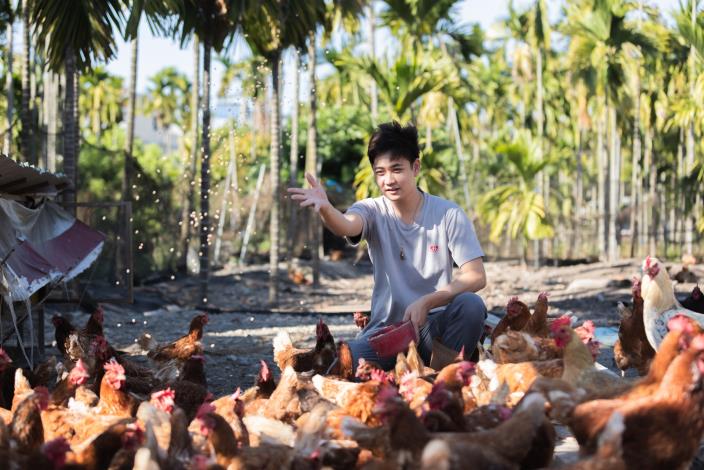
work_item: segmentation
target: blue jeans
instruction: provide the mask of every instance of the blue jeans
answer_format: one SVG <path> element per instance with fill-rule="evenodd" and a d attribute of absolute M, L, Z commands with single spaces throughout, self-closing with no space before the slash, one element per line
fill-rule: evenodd
<path fill-rule="evenodd" d="M 465 350 L 465 358 L 470 358 L 483 332 L 484 322 L 487 315 L 487 309 L 481 297 L 474 293 L 464 293 L 456 296 L 453 300 L 444 310 L 429 313 L 426 323 L 421 328 L 419 334 L 418 351 L 426 365 L 430 363 L 433 340 L 438 339 L 444 346 L 459 352 L 464 346 Z M 360 358 L 377 363 L 386 370 L 392 369 L 395 364 L 396 357 L 380 358 L 370 346 L 367 339 L 357 339 L 348 341 L 353 357 L 355 370 Z"/>

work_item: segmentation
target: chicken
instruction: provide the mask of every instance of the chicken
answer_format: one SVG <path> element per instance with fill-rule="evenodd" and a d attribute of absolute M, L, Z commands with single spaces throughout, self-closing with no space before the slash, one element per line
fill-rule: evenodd
<path fill-rule="evenodd" d="M 314 348 L 310 349 L 299 349 L 294 347 L 288 334 L 284 331 L 278 333 L 273 342 L 274 350 L 274 358 L 281 371 L 290 365 L 296 372 L 304 372 L 312 370 L 316 373 L 321 374 L 325 374 L 334 361 L 336 353 L 336 347 L 334 339 L 325 323 L 320 319 L 316 327 L 316 343 Z"/>
<path fill-rule="evenodd" d="M 415 411 L 418 415 L 422 414 L 427 397 L 432 392 L 432 384 L 426 380 L 418 376 L 417 372 L 406 372 L 399 380 L 399 392 L 409 405 L 411 409 Z"/>
<path fill-rule="evenodd" d="M 538 360 L 539 355 L 538 346 L 532 337 L 527 333 L 520 331 L 513 331 L 509 330 L 497 337 L 493 342 L 491 352 L 496 363 L 512 363 Z"/>
<path fill-rule="evenodd" d="M 104 336 L 103 328 L 104 318 L 104 312 L 101 306 L 98 305 L 91 313 L 89 318 L 83 330 L 84 334 L 95 336 Z"/>
<path fill-rule="evenodd" d="M 704 325 L 704 314 L 699 313 L 682 307 L 675 297 L 674 291 L 671 280 L 662 266 L 661 262 L 656 258 L 648 256 L 643 264 L 642 293 L 644 301 L 643 312 L 644 324 L 646 335 L 651 346 L 657 350 L 666 334 L 669 319 L 676 315 L 683 315 L 691 318 L 701 325 Z"/>
<path fill-rule="evenodd" d="M 294 457 L 293 449 L 284 445 L 261 444 L 257 447 L 247 447 L 239 448 L 232 429 L 224 418 L 216 413 L 211 404 L 204 404 L 198 411 L 196 419 L 200 426 L 200 432 L 206 436 L 209 445 L 213 450 L 217 464 L 232 469 L 277 469 L 289 467 Z"/>
<path fill-rule="evenodd" d="M 183 411 L 179 409 L 175 409 L 171 415 L 170 426 L 170 439 L 167 454 L 167 464 L 164 468 L 184 468 L 188 462 L 189 464 L 194 454 L 191 438 L 188 429 L 188 421 Z"/>
<path fill-rule="evenodd" d="M 544 412 L 544 401 L 541 395 L 531 395 L 526 397 L 516 409 L 512 417 L 493 429 L 481 432 L 448 434 L 431 441 L 424 448 L 421 460 L 421 468 L 437 468 L 460 469 L 465 468 L 468 461 L 478 468 L 542 468 L 550 465 L 554 450 L 555 435 L 552 426 L 546 419 Z"/>
<path fill-rule="evenodd" d="M 85 384 L 90 377 L 90 375 L 83 361 L 79 359 L 74 367 L 70 372 L 67 377 L 60 382 L 51 394 L 51 403 L 60 406 L 67 406 L 69 399 L 73 397 L 77 388 Z"/>
<path fill-rule="evenodd" d="M 314 387 L 318 376 L 313 377 L 312 385 L 308 380 L 299 379 L 299 377 L 292 367 L 287 367 L 282 374 L 275 390 L 262 410 L 262 414 L 266 417 L 280 420 L 289 423 L 294 421 L 300 417 L 303 413 L 310 410 L 320 398 Z M 355 385 L 348 382 L 336 381 L 346 384 Z M 323 378 L 327 381 L 335 381 L 332 379 Z"/>
<path fill-rule="evenodd" d="M 686 299 L 681 302 L 682 307 L 698 313 L 704 314 L 704 294 L 700 289 L 698 285 L 696 285 Z"/>
<path fill-rule="evenodd" d="M 199 314 L 192 319 L 189 326 L 189 332 L 185 335 L 167 344 L 158 345 L 147 353 L 148 357 L 158 363 L 162 363 L 174 359 L 184 362 L 194 355 L 202 355 L 203 351 L 201 342 L 204 327 L 208 322 L 208 318 L 207 314 Z"/>
<path fill-rule="evenodd" d="M 651 397 L 657 393 L 670 367 L 679 356 L 680 350 L 689 346 L 691 339 L 701 331 L 693 321 L 683 316 L 678 316 L 670 320 L 668 327 L 670 331 L 662 343 L 660 349 L 652 362 L 649 373 L 629 390 L 610 399 L 594 400 L 585 402 L 576 406 L 568 420 L 570 426 L 581 445 L 590 452 L 594 450 L 598 434 L 605 425 L 613 411 L 627 402 Z"/>
<path fill-rule="evenodd" d="M 559 348 L 564 348 L 563 360 L 564 370 L 561 379 L 578 388 L 582 388 L 595 397 L 616 395 L 630 388 L 630 384 L 614 374 L 606 371 L 598 370 L 594 367 L 594 353 L 582 341 L 575 331 L 569 326 L 569 322 L 556 321 L 551 324 L 551 331 Z"/>
<path fill-rule="evenodd" d="M 611 416 L 599 438 L 598 444 L 598 448 L 595 455 L 562 468 L 569 470 L 626 470 L 626 466 L 622 456 L 622 443 L 624 427 L 624 422 L 623 415 L 619 412 L 615 412 Z"/>
<path fill-rule="evenodd" d="M 49 401 L 49 395 L 48 390 L 44 387 L 37 387 L 34 392 L 25 398 L 17 407 L 14 413 L 9 429 L 11 437 L 20 451 L 27 452 L 36 449 L 44 443 L 44 428 L 42 423 L 41 412 L 47 408 Z"/>
<path fill-rule="evenodd" d="M 94 437 L 80 449 L 74 449 L 76 454 L 75 463 L 83 466 L 87 469 L 107 469 L 118 452 L 124 448 L 135 448 L 141 445 L 143 437 L 143 431 L 139 425 L 129 420 L 123 420 L 112 425 Z"/>
<path fill-rule="evenodd" d="M 646 337 L 643 320 L 643 299 L 641 295 L 641 281 L 634 277 L 632 291 L 632 306 L 628 307 L 620 303 L 618 309 L 621 319 L 619 327 L 618 339 L 614 347 L 614 357 L 617 367 L 623 371 L 631 367 L 637 369 L 640 375 L 644 375 L 647 371 L 655 352 Z"/>
<path fill-rule="evenodd" d="M 461 394 L 454 393 L 448 389 L 443 381 L 436 381 L 433 385 L 431 391 L 426 398 L 424 410 L 421 416 L 421 420 L 427 429 L 432 432 L 456 432 L 465 431 L 464 408 L 464 403 Z"/>
<path fill-rule="evenodd" d="M 188 419 L 192 420 L 195 416 L 198 409 L 211 395 L 203 384 L 205 380 L 204 363 L 204 357 L 201 355 L 194 355 L 184 362 L 184 372 L 179 380 L 173 381 L 168 384 L 175 394 L 175 402 L 178 407 L 183 409 Z"/>
<path fill-rule="evenodd" d="M 675 358 L 665 374 L 657 392 L 653 395 L 634 400 L 621 400 L 615 410 L 623 415 L 625 428 L 622 435 L 623 458 L 627 468 L 655 469 L 660 468 L 686 468 L 698 450 L 704 431 L 704 388 L 702 382 L 704 375 L 704 335 L 700 334 L 691 340 L 689 347 Z"/>
<path fill-rule="evenodd" d="M 355 377 L 353 358 L 351 350 L 347 342 L 340 340 L 337 345 L 336 358 L 331 366 L 328 370 L 327 373 L 345 380 L 351 380 Z"/>
<path fill-rule="evenodd" d="M 522 331 L 532 336 L 547 338 L 550 332 L 547 319 L 548 305 L 548 292 L 541 292 L 538 296 L 533 313 L 528 321 Z"/>
<path fill-rule="evenodd" d="M 353 318 L 356 325 L 358 327 L 363 330 L 367 325 L 368 324 L 370 319 L 369 315 L 365 314 L 364 312 L 358 311 L 359 312 L 354 312 Z"/>
<path fill-rule="evenodd" d="M 52 323 L 55 328 L 55 332 L 54 337 L 56 342 L 56 346 L 60 353 L 65 357 L 67 357 L 68 340 L 69 336 L 77 331 L 70 321 L 63 316 L 59 315 L 54 315 L 52 318 Z"/>
<path fill-rule="evenodd" d="M 102 413 L 121 416 L 134 416 L 139 404 L 139 400 L 125 390 L 126 378 L 123 367 L 113 358 L 104 365 L 105 372 L 100 384 L 100 399 L 98 404 L 98 408 Z"/>
<path fill-rule="evenodd" d="M 12 360 L 2 347 L 0 347 L 0 407 L 7 409 L 11 408 L 14 394 L 15 379 L 14 381 L 15 371 L 12 365 Z"/>
<path fill-rule="evenodd" d="M 531 317 L 531 313 L 527 306 L 516 297 L 512 297 L 509 301 L 506 308 L 506 315 L 502 318 L 494 329 L 491 336 L 492 345 L 495 339 L 509 329 L 513 331 L 520 331 L 525 327 Z"/>
<path fill-rule="evenodd" d="M 267 363 L 263 359 L 260 362 L 260 369 L 255 380 L 255 385 L 243 392 L 240 398 L 244 405 L 245 409 L 245 414 L 260 414 L 260 410 L 265 407 L 269 398 L 276 388 L 277 385 Z M 218 413 L 222 414 L 219 408 L 219 403 L 224 401 L 224 406 L 229 408 L 231 405 L 230 395 L 212 401 Z"/>

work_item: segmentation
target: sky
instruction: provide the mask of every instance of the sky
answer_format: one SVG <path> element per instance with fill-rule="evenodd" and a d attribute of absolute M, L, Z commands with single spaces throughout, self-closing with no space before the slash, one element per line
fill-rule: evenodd
<path fill-rule="evenodd" d="M 146 91 L 148 78 L 164 67 L 173 66 L 191 76 L 193 65 L 193 53 L 191 45 L 181 50 L 175 40 L 153 37 L 143 21 L 141 25 L 140 47 L 138 63 L 138 78 L 137 89 L 140 94 Z M 461 0 L 456 20 L 461 24 L 479 22 L 485 31 L 500 20 L 507 12 L 508 0 Z M 130 60 L 130 45 L 120 39 L 118 42 L 117 57 L 106 66 L 110 72 L 125 77 L 129 76 Z M 291 76 L 292 68 L 290 59 L 284 65 L 284 89 L 283 98 L 284 104 L 292 94 L 290 83 L 286 78 Z M 223 68 L 216 59 L 212 61 L 213 84 L 213 100 L 218 89 Z M 669 12 L 679 5 L 679 0 L 644 0 L 648 3 L 658 5 L 663 12 Z M 566 0 L 546 0 L 551 19 L 558 18 L 562 6 Z M 237 50 L 231 52 L 236 58 L 246 54 L 246 47 L 240 46 Z M 377 35 L 377 50 L 383 50 L 383 31 Z M 530 0 L 514 0 L 514 4 L 518 7 L 529 4 Z M 305 91 L 301 98 L 305 99 Z M 301 88 L 305 90 L 305 83 Z"/>

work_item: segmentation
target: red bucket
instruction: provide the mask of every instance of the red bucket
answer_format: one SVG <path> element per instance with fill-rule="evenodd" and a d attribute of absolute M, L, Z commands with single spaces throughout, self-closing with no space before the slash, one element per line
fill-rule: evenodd
<path fill-rule="evenodd" d="M 374 333 L 368 340 L 371 347 L 379 357 L 389 357 L 396 356 L 398 353 L 406 350 L 411 341 L 417 341 L 416 331 L 411 321 L 407 321 L 387 326 Z"/>

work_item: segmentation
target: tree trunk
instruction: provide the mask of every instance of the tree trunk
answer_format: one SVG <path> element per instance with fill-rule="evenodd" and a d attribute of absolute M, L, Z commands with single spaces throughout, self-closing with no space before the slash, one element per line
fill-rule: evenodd
<path fill-rule="evenodd" d="M 454 136 L 456 150 L 459 159 L 460 175 L 463 187 L 463 191 L 466 214 L 471 218 L 472 216 L 472 211 L 467 171 L 466 166 L 466 159 L 464 154 L 458 118 L 452 98 L 449 98 L 449 105 L 450 123 Z"/>
<path fill-rule="evenodd" d="M 685 161 L 684 148 L 685 142 L 684 130 L 680 129 L 679 137 L 679 141 L 677 149 L 677 170 L 676 191 L 673 196 L 677 202 L 676 209 L 676 221 L 674 238 L 679 247 L 680 251 L 683 249 L 683 245 L 684 239 L 683 235 L 684 225 L 683 219 L 685 215 L 683 208 L 684 203 L 682 189 L 681 185 L 684 174 Z"/>
<path fill-rule="evenodd" d="M 203 304 L 207 303 L 208 282 L 209 274 L 209 246 L 210 224 L 209 204 L 210 188 L 210 104 L 211 72 L 211 43 L 207 34 L 203 41 L 203 92 L 202 115 L 202 148 L 203 152 L 201 158 L 200 211 L 200 246 L 199 250 L 200 268 L 201 300 Z"/>
<path fill-rule="evenodd" d="M 307 137 L 306 156 L 306 171 L 319 179 L 317 155 L 317 109 L 316 76 L 315 72 L 316 64 L 316 47 L 315 34 L 311 34 L 309 38 L 308 47 L 308 80 L 310 89 L 309 118 Z M 319 253 L 321 238 L 321 226 L 319 217 L 311 217 L 312 240 L 310 245 L 312 257 L 313 273 L 313 286 L 319 286 L 320 282 L 320 258 Z"/>
<path fill-rule="evenodd" d="M 192 229 L 196 227 L 195 206 L 195 185 L 198 157 L 199 127 L 198 112 L 200 104 L 200 42 L 195 35 L 193 40 L 194 68 L 193 85 L 191 99 L 191 137 L 192 141 L 189 162 L 189 169 L 186 180 L 188 186 L 186 200 L 182 210 L 181 223 L 180 245 L 182 248 L 182 254 L 180 264 L 188 273 L 188 254 L 190 247 L 191 235 Z"/>
<path fill-rule="evenodd" d="M 299 143 L 298 141 L 299 125 L 299 81 L 300 57 L 298 49 L 294 49 L 294 60 L 292 81 L 293 93 L 291 115 L 290 165 L 289 186 L 294 188 L 297 184 Z M 292 269 L 293 263 L 295 244 L 297 237 L 297 231 L 298 225 L 297 221 L 298 209 L 297 205 L 289 198 L 289 218 L 287 230 L 287 262 L 288 270 Z"/>
<path fill-rule="evenodd" d="M 136 95 L 137 68 L 138 62 L 138 36 L 136 35 L 131 42 L 131 57 L 127 111 L 127 118 L 126 123 L 127 129 L 125 147 L 123 179 L 122 192 L 124 201 L 132 201 L 133 152 L 134 135 L 135 117 Z"/>
<path fill-rule="evenodd" d="M 640 183 L 641 179 L 640 174 L 641 143 L 640 130 L 640 90 L 639 77 L 636 77 L 635 103 L 633 129 L 632 167 L 631 190 L 631 204 L 630 219 L 631 245 L 630 256 L 634 257 L 641 252 L 638 242 L 639 224 L 638 209 L 642 202 L 640 198 Z"/>
<path fill-rule="evenodd" d="M 58 107 L 59 99 L 58 95 L 59 89 L 59 76 L 47 68 L 45 75 L 45 107 L 47 136 L 46 139 L 46 169 L 51 172 L 56 172 L 56 164 L 57 150 L 56 143 L 58 127 Z"/>
<path fill-rule="evenodd" d="M 273 306 L 277 304 L 278 298 L 278 271 L 279 249 L 279 218 L 280 200 L 279 196 L 280 176 L 280 145 L 279 141 L 280 129 L 280 86 L 279 82 L 280 52 L 278 52 L 270 63 L 272 75 L 271 130 L 270 155 L 270 182 L 272 194 L 272 203 L 270 217 L 270 235 L 269 286 L 269 303 Z"/>
<path fill-rule="evenodd" d="M 584 213 L 584 197 L 583 158 L 583 149 L 585 130 L 580 127 L 577 135 L 578 143 L 578 147 L 576 157 L 576 179 L 574 191 L 575 209 L 572 221 L 572 228 L 573 232 L 572 245 L 575 250 L 579 253 L 581 252 L 581 218 Z"/>
<path fill-rule="evenodd" d="M 620 169 L 618 151 L 618 141 L 616 117 L 616 109 L 612 106 L 608 106 L 609 126 L 609 182 L 610 180 L 609 191 L 608 222 L 608 257 L 610 262 L 616 261 L 618 257 L 617 232 L 618 198 Z"/>
<path fill-rule="evenodd" d="M 607 225 L 606 202 L 606 172 L 607 172 L 604 148 L 604 137 L 606 114 L 605 109 L 597 125 L 597 145 L 596 149 L 597 155 L 597 215 L 598 249 L 600 259 L 605 259 L 607 255 L 607 247 L 606 242 L 607 238 L 606 223 Z"/>
<path fill-rule="evenodd" d="M 71 203 L 76 202 L 78 177 L 77 167 L 78 145 L 76 133 L 77 129 L 76 114 L 79 92 L 76 87 L 77 75 L 75 64 L 75 51 L 68 47 L 66 51 L 65 68 L 66 79 L 64 111 L 63 116 L 63 141 L 64 146 L 63 163 L 63 171 L 72 183 L 73 187 L 66 190 L 63 194 L 66 202 Z M 69 211 L 75 215 L 76 210 L 75 206 L 70 206 Z"/>
<path fill-rule="evenodd" d="M 6 75 L 7 111 L 7 129 L 3 147 L 3 152 L 7 157 L 11 157 L 14 107 L 13 70 L 13 29 L 12 18 L 8 22 L 6 31 L 8 44 L 7 42 Z"/>
<path fill-rule="evenodd" d="M 238 171 L 237 156 L 234 136 L 234 132 L 230 141 L 230 152 L 233 165 L 232 180 L 232 202 L 233 206 L 231 210 L 230 219 L 230 229 L 234 234 L 239 227 L 240 221 L 240 213 L 239 188 Z"/>
<path fill-rule="evenodd" d="M 645 190 L 649 187 L 648 183 L 650 172 L 653 171 L 651 160 L 652 158 L 652 129 L 646 128 L 644 132 L 644 142 L 642 171 L 640 176 L 638 185 L 639 191 L 639 206 L 638 215 L 639 219 L 638 226 L 639 247 L 641 252 L 638 254 L 643 254 L 649 250 L 648 230 L 651 223 L 651 219 L 650 206 L 651 202 L 649 196 L 646 196 Z"/>
<path fill-rule="evenodd" d="M 544 128 L 544 119 L 543 98 L 544 94 L 543 85 L 543 56 L 541 48 L 538 46 L 536 56 L 536 80 L 537 84 L 535 109 L 538 146 L 541 160 L 544 154 L 543 142 Z M 538 183 L 537 188 L 538 192 L 543 198 L 546 211 L 548 210 L 548 204 L 549 186 L 546 182 L 546 174 L 544 169 L 537 174 Z M 535 255 L 535 267 L 540 267 L 541 259 L 547 254 L 547 240 L 543 239 L 536 244 L 538 250 Z"/>
<path fill-rule="evenodd" d="M 37 161 L 31 150 L 31 141 L 33 133 L 32 128 L 32 115 L 30 91 L 30 64 L 31 56 L 30 23 L 29 0 L 22 0 L 23 41 L 22 72 L 21 71 L 22 91 L 21 119 L 22 123 L 21 142 L 21 154 L 24 160 L 36 166 Z"/>
<path fill-rule="evenodd" d="M 374 8 L 374 2 L 370 1 L 367 11 L 368 20 L 370 29 L 369 34 L 370 56 L 374 61 L 376 58 L 376 47 L 375 43 L 376 27 L 376 20 Z M 376 125 L 378 116 L 378 97 L 376 81 L 372 79 L 370 83 L 370 91 L 371 111 L 372 125 Z"/>
<path fill-rule="evenodd" d="M 255 189 L 254 199 L 250 208 L 241 248 L 239 259 L 239 264 L 243 265 L 246 257 L 247 249 L 250 237 L 254 229 L 255 221 L 256 211 L 261 190 L 263 183 L 266 165 L 262 163 L 259 168 L 259 171 Z"/>
<path fill-rule="evenodd" d="M 684 253 L 691 255 L 693 252 L 693 244 L 695 220 L 694 218 L 695 208 L 693 205 L 685 214 L 684 239 Z M 695 159 L 695 145 L 694 122 L 691 122 L 687 128 L 686 141 L 686 155 L 685 176 L 689 176 L 694 167 Z M 695 96 L 696 67 L 695 60 L 696 50 L 691 44 L 689 58 L 689 87 L 691 96 Z M 696 31 L 697 0 L 691 1 L 691 23 L 692 31 Z"/>
<path fill-rule="evenodd" d="M 226 174 L 219 215 L 215 241 L 214 256 L 214 260 L 216 264 L 219 264 L 222 238 L 227 212 L 227 203 L 234 171 L 235 171 L 235 154 L 234 150 L 235 144 L 234 129 L 231 129 L 229 134 L 230 148 L 230 157 Z"/>

